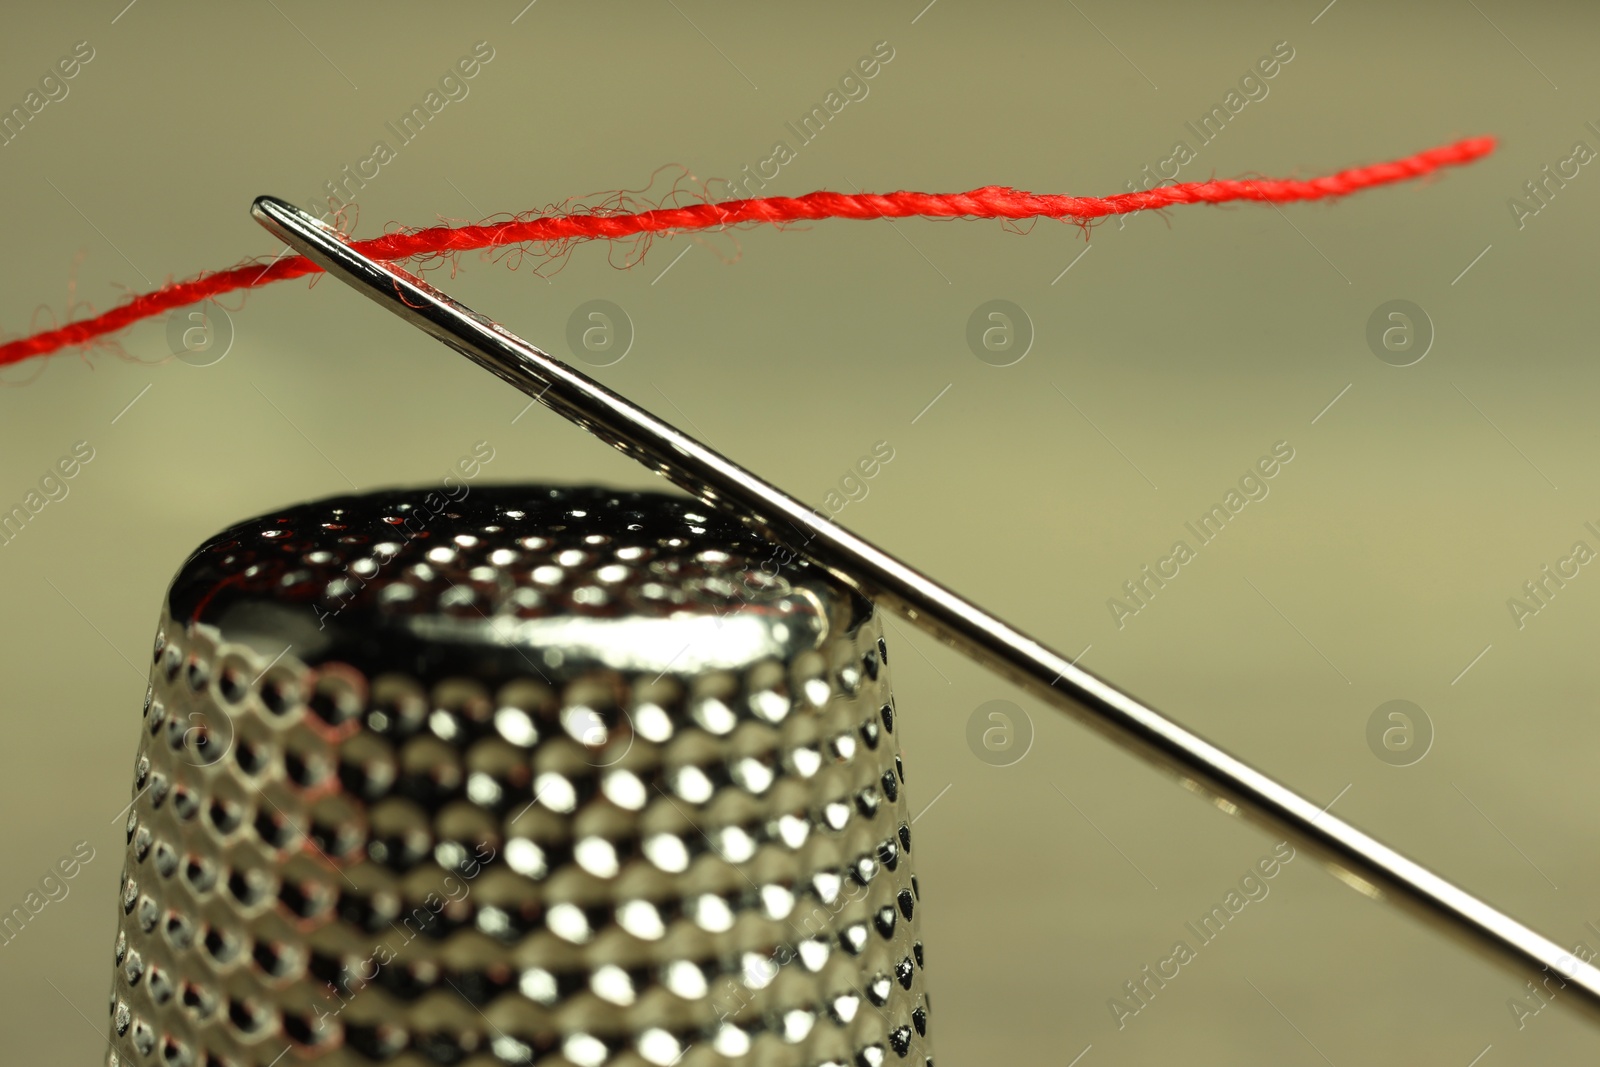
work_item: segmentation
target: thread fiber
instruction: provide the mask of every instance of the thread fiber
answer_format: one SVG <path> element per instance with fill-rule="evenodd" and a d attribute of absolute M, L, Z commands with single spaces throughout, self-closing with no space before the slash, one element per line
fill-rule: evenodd
<path fill-rule="evenodd" d="M 369 258 L 393 261 L 529 243 L 556 243 L 714 229 L 750 224 L 781 224 L 828 219 L 965 218 L 1016 220 L 1047 217 L 1085 224 L 1103 217 L 1185 205 L 1251 201 L 1278 204 L 1345 196 L 1376 186 L 1423 177 L 1445 167 L 1470 163 L 1493 152 L 1497 141 L 1485 135 L 1437 147 L 1406 157 L 1307 180 L 1258 178 L 1183 183 L 1103 197 L 1038 194 L 994 185 L 960 193 L 893 192 L 884 194 L 817 191 L 798 197 L 763 197 L 665 207 L 641 212 L 549 214 L 479 225 L 440 226 L 398 231 L 354 243 Z M 295 256 L 264 263 L 254 259 L 227 270 L 199 275 L 137 296 L 103 313 L 0 345 L 0 367 L 70 347 L 93 343 L 142 320 L 221 295 L 320 272 L 320 268 L 302 257 Z"/>

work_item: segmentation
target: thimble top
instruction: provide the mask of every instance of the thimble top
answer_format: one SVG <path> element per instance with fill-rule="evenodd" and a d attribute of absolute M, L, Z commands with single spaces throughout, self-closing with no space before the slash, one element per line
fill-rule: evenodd
<path fill-rule="evenodd" d="M 367 668 L 505 673 L 566 673 L 594 666 L 629 671 L 728 669 L 770 658 L 788 661 L 870 610 L 791 551 L 757 539 L 736 522 L 683 497 L 591 487 L 466 487 L 402 490 L 326 499 L 240 523 L 208 540 L 184 565 L 169 591 L 168 615 L 179 625 L 205 624 L 270 656 L 290 646 L 302 662 L 355 661 Z"/>

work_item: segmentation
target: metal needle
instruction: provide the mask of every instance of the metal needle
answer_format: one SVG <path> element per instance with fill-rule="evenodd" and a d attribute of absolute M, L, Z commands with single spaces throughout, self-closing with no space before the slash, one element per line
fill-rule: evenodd
<path fill-rule="evenodd" d="M 871 600 L 904 616 L 919 627 L 1210 797 L 1226 811 L 1248 815 L 1316 854 L 1350 885 L 1407 907 L 1528 977 L 1553 978 L 1576 995 L 1562 998 L 1600 1014 L 1600 969 L 1250 766 L 891 555 L 847 530 L 706 446 L 406 272 L 358 254 L 336 231 L 280 199 L 261 196 L 251 210 L 259 222 L 318 266 L 591 433 L 648 466 L 711 506 L 726 509 L 764 536 L 789 547 Z"/>

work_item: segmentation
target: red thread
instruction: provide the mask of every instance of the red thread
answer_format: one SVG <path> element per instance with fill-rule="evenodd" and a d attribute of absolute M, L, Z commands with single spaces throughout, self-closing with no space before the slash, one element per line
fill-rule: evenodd
<path fill-rule="evenodd" d="M 392 233 L 354 243 L 366 256 L 389 261 L 532 242 L 549 243 L 711 229 L 746 224 L 777 224 L 833 218 L 868 219 L 907 217 L 1017 219 L 1044 217 L 1087 223 L 1097 218 L 1186 204 L 1255 201 L 1275 204 L 1344 196 L 1375 186 L 1421 177 L 1447 166 L 1468 164 L 1494 151 L 1496 139 L 1484 136 L 1432 148 L 1415 155 L 1308 180 L 1238 179 L 1177 184 L 1100 198 L 1030 193 L 996 185 L 950 195 L 909 192 L 847 194 L 821 191 L 797 197 L 770 197 L 666 207 L 634 213 L 559 213 L 482 225 L 440 226 Z M 257 261 L 160 287 L 99 315 L 0 345 L 0 367 L 71 346 L 88 344 L 152 316 L 231 292 L 320 272 L 312 262 L 297 256 L 264 264 Z"/>

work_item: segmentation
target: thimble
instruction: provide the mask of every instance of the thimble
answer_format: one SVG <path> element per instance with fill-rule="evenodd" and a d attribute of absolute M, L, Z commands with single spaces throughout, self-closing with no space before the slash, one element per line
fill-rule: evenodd
<path fill-rule="evenodd" d="M 245 522 L 205 542 L 173 579 L 158 626 L 134 776 L 110 1002 L 112 1067 L 269 1067 L 274 1064 L 820 1067 L 932 1064 L 908 810 L 882 628 L 873 606 L 815 567 L 687 498 L 589 487 L 476 486 L 457 480 L 443 487 L 336 497 Z"/>

